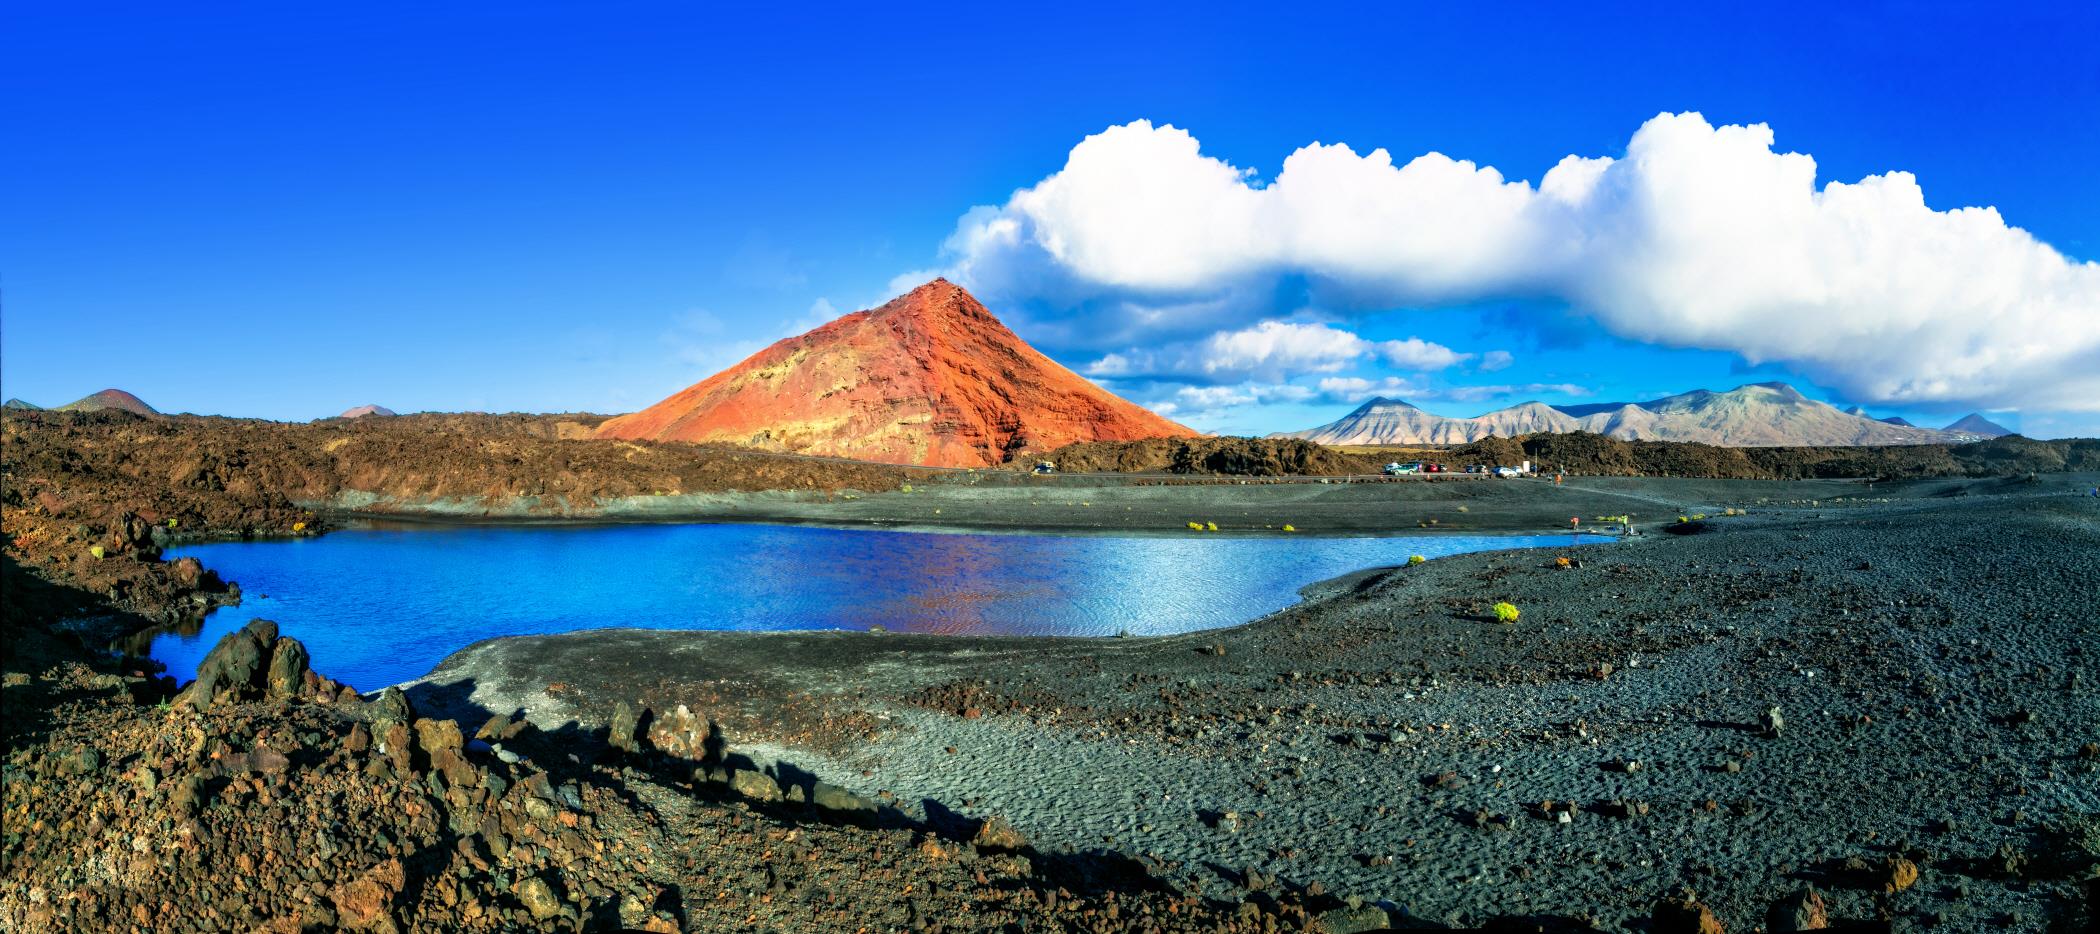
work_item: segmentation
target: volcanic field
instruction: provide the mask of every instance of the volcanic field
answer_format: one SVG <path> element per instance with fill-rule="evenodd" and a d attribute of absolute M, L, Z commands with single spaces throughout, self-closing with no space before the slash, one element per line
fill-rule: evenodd
<path fill-rule="evenodd" d="M 712 446 L 593 438 L 595 417 L 374 416 L 301 425 L 105 412 L 8 412 L 4 417 L 5 630 L 0 925 L 11 930 L 1377 930 L 1382 928 L 1540 930 L 2082 929 L 2100 899 L 2100 471 L 2091 443 L 2008 440 L 1907 449 L 1717 450 L 1569 436 L 1495 441 L 1444 456 L 1557 461 L 1568 480 L 1354 482 L 1360 456 L 1299 442 L 1186 439 L 1072 449 L 1056 456 L 1103 472 L 1038 478 L 1020 469 L 933 471 Z M 1570 515 L 1657 516 L 1613 546 L 1477 553 L 1309 583 L 1304 604 L 1233 629 L 1164 638 L 1031 640 L 860 633 L 664 633 L 618 629 L 476 643 L 403 689 L 331 681 L 328 661 L 261 622 L 226 637 L 187 686 L 111 644 L 249 596 L 196 561 L 161 561 L 162 549 L 188 539 L 320 535 L 364 513 L 437 521 L 663 519 L 1237 535 L 1562 529 Z"/>

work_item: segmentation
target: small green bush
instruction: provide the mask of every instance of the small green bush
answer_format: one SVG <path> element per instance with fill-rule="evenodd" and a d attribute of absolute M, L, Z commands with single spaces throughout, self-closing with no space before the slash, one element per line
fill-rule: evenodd
<path fill-rule="evenodd" d="M 1426 557 L 1419 554 L 1414 554 L 1409 557 L 1407 562 L 1410 566 L 1414 565 L 1418 565 L 1426 562 Z"/>
<path fill-rule="evenodd" d="M 1514 624 L 1520 616 L 1520 610 L 1510 602 L 1497 602 L 1492 609 L 1498 621 L 1505 624 Z"/>
<path fill-rule="evenodd" d="M 99 545 L 90 546 L 89 552 L 92 557 L 99 560 L 105 558 L 105 550 L 103 546 Z"/>

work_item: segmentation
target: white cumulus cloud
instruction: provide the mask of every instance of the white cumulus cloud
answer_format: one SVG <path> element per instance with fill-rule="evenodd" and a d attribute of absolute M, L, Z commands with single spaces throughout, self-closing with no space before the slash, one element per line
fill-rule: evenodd
<path fill-rule="evenodd" d="M 1168 343 L 1156 349 L 1131 349 L 1107 354 L 1083 368 L 1088 375 L 1099 377 L 1173 377 L 1228 382 L 1257 378 L 1279 381 L 1297 375 L 1336 372 L 1358 362 L 1375 359 L 1398 368 L 1419 371 L 1440 370 L 1471 359 L 1473 355 L 1413 337 L 1402 340 L 1373 341 L 1327 324 L 1268 320 L 1240 330 L 1215 332 L 1201 341 Z"/>
<path fill-rule="evenodd" d="M 1769 126 L 1713 126 L 1697 113 L 1659 115 L 1640 126 L 1618 157 L 1566 157 L 1533 184 L 1433 152 L 1401 163 L 1385 150 L 1315 143 L 1290 154 L 1271 183 L 1204 153 L 1189 131 L 1142 121 L 1110 128 L 1075 145 L 1063 169 L 996 206 L 972 209 L 946 245 L 954 277 L 989 295 L 1080 310 L 1091 317 L 1071 333 L 1113 334 L 1118 346 L 1146 336 L 1240 327 L 1272 311 L 1279 291 L 1301 286 L 1326 306 L 1367 308 L 1512 297 L 1558 298 L 1623 337 L 1666 345 L 1728 350 L 1753 363 L 1782 362 L 1850 398 L 1872 401 L 2100 410 L 2100 263 L 2073 261 L 1984 206 L 1934 211 L 1913 175 L 1899 171 L 1818 186 L 1813 157 L 1778 150 Z M 1434 364 L 1435 358 L 1395 349 L 1396 365 Z M 1508 354 L 1489 354 L 1480 369 L 1506 367 Z"/>

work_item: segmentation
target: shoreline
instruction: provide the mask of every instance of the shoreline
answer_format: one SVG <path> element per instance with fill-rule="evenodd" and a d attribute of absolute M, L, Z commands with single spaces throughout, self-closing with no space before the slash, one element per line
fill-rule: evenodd
<path fill-rule="evenodd" d="M 2095 680 L 2100 656 L 2075 647 L 2100 635 L 2100 589 L 1994 591 L 1934 569 L 1951 552 L 2068 582 L 2100 571 L 2100 504 L 2054 492 L 1918 497 L 1890 504 L 1814 507 L 1723 521 L 1716 532 L 1614 551 L 1573 571 L 1554 568 L 1550 549 L 1467 552 L 1408 568 L 1366 569 L 1306 585 L 1297 604 L 1230 628 L 1134 639 L 948 636 L 824 631 L 758 633 L 607 630 L 485 640 L 457 651 L 407 690 L 460 713 L 518 712 L 556 731 L 599 729 L 615 700 L 661 709 L 684 702 L 718 722 L 763 767 L 901 801 L 967 801 L 1053 846 L 1108 846 L 1231 890 L 1247 868 L 1313 880 L 1404 917 L 1467 925 L 1510 913 L 1591 911 L 1596 919 L 1631 923 L 1659 891 L 1689 880 L 1730 925 L 1746 924 L 1800 879 L 1817 881 L 1839 918 L 1874 918 L 1878 904 L 1978 925 L 2068 892 L 2069 877 L 2015 879 L 1958 872 L 1961 858 L 2032 842 L 2100 810 L 2100 766 L 2068 757 L 2100 715 L 2100 695 L 1994 677 L 1952 699 L 1937 688 L 2039 654 Z M 1824 867 L 1854 855 L 1876 860 L 1922 843 L 1930 885 L 1892 901 Z M 1763 740 L 1745 731 L 1772 704 L 1787 710 L 1788 734 Z M 1507 598 L 1525 608 L 1513 627 L 1481 620 L 1486 601 Z M 2015 822 L 1994 778 L 2009 769 L 2026 790 Z M 2036 726 L 2010 731 L 1993 718 L 2024 709 Z M 1928 834 L 1939 813 L 1958 815 L 1956 831 Z M 1573 823 L 1559 821 L 1552 802 L 1574 802 Z M 1985 774 L 1969 768 L 1979 753 L 1995 763 Z"/>

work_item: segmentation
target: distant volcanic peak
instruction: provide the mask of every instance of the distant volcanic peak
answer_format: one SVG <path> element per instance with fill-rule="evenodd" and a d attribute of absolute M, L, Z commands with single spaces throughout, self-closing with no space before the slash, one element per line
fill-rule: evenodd
<path fill-rule="evenodd" d="M 1384 397 L 1380 396 L 1369 400 L 1358 407 L 1354 412 L 1365 413 L 1379 411 L 1407 410 L 1414 411 L 1421 411 L 1418 407 L 1403 399 Z"/>
<path fill-rule="evenodd" d="M 1738 388 L 1738 392 L 1747 389 L 1765 390 L 1789 401 L 1809 401 L 1806 396 L 1789 384 L 1781 381 L 1770 381 L 1759 383 L 1749 384 Z"/>
<path fill-rule="evenodd" d="M 159 412 L 131 393 L 115 388 L 100 391 L 60 407 L 59 411 L 98 411 L 114 409 L 121 410 L 144 416 L 160 416 Z"/>
<path fill-rule="evenodd" d="M 929 466 L 991 466 L 1031 449 L 1041 451 L 1075 442 L 1194 436 L 1194 432 L 1109 393 L 1029 347 L 966 290 L 938 278 L 873 309 L 848 314 L 804 334 L 781 341 L 643 411 L 609 420 L 597 430 L 605 438 L 732 442 L 804 453 Z"/>
<path fill-rule="evenodd" d="M 2013 434 L 2014 432 L 1984 417 L 1979 413 L 1972 413 L 1943 428 L 1947 432 L 1991 438 L 2000 437 Z"/>
<path fill-rule="evenodd" d="M 1901 416 L 1888 416 L 1878 420 L 1884 423 L 1901 427 L 1918 427 L 1913 423 Z"/>
<path fill-rule="evenodd" d="M 9 398 L 4 403 L 0 403 L 0 407 L 12 410 L 23 410 L 28 411 L 41 410 L 42 407 L 25 401 L 18 398 Z"/>
<path fill-rule="evenodd" d="M 337 417 L 342 418 L 357 418 L 367 416 L 394 416 L 398 413 L 383 406 L 372 404 L 366 404 L 347 409 Z"/>

